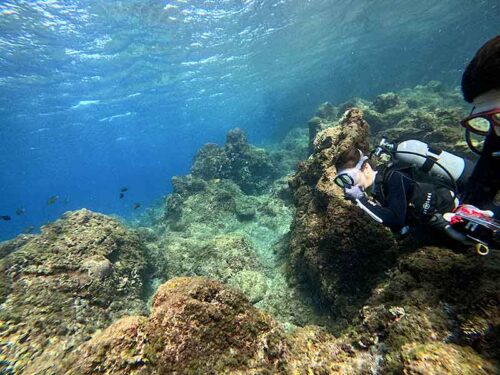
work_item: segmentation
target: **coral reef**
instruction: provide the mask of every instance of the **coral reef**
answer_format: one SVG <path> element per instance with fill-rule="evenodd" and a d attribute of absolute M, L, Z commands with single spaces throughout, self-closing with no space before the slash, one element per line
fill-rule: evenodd
<path fill-rule="evenodd" d="M 174 191 L 166 200 L 166 210 L 160 225 L 165 225 L 163 234 L 146 245 L 154 248 L 165 259 L 161 272 L 163 281 L 176 276 L 206 276 L 226 283 L 246 293 L 247 297 L 259 307 L 274 313 L 276 318 L 283 322 L 300 325 L 310 322 L 318 322 L 314 312 L 314 307 L 307 303 L 296 289 L 288 285 L 283 268 L 286 262 L 286 238 L 293 216 L 293 207 L 288 195 L 288 188 L 284 179 L 279 179 L 269 188 L 269 193 L 256 196 L 245 194 L 233 181 L 225 179 L 207 181 L 188 175 L 173 178 Z"/>
<path fill-rule="evenodd" d="M 23 235 L 0 245 L 0 372 L 9 374 L 24 373 L 89 374 L 100 373 L 145 374 L 175 373 L 179 374 L 220 373 L 245 374 L 496 374 L 500 355 L 500 254 L 494 251 L 487 258 L 430 237 L 399 239 L 344 198 L 341 190 L 331 182 L 336 173 L 334 164 L 340 152 L 353 145 L 367 152 L 383 133 L 393 138 L 415 137 L 451 151 L 469 155 L 457 122 L 464 113 L 458 92 L 449 90 L 435 81 L 424 86 L 376 96 L 372 101 L 355 99 L 339 106 L 324 102 L 305 127 L 291 130 L 284 140 L 267 151 L 250 145 L 241 129 L 230 131 L 223 147 L 211 144 L 203 146 L 195 157 L 190 174 L 172 178 L 173 191 L 157 207 L 148 209 L 131 231 L 113 218 L 83 210 L 68 213 L 60 220 L 43 228 L 41 235 Z"/>
<path fill-rule="evenodd" d="M 358 348 L 351 344 L 348 337 L 337 338 L 317 327 L 307 326 L 288 334 L 267 314 L 253 307 L 244 296 L 220 283 L 201 277 L 177 277 L 160 286 L 154 298 L 150 317 L 138 316 L 124 317 L 73 351 L 57 370 L 61 373 L 72 374 L 114 373 L 121 374 L 154 374 L 171 373 L 186 374 L 217 373 L 246 374 L 250 373 L 301 374 L 307 373 L 322 374 L 354 374 L 389 373 L 390 369 L 382 367 L 382 355 L 373 350 Z M 493 374 L 495 370 L 494 364 L 481 358 L 472 349 L 436 341 L 423 344 L 414 342 L 402 346 L 400 372 L 410 374 L 438 374 L 453 373 L 476 374 Z M 401 320 L 405 316 L 394 314 Z"/>
<path fill-rule="evenodd" d="M 318 111 L 315 118 L 310 121 L 310 128 L 312 123 L 324 128 L 332 126 L 332 122 L 339 120 L 339 116 L 349 109 L 354 107 L 362 110 L 364 118 L 370 125 L 373 141 L 377 142 L 383 135 L 391 139 L 406 139 L 415 138 L 431 144 L 436 148 L 445 149 L 463 156 L 474 157 L 470 152 L 464 140 L 462 128 L 457 124 L 467 113 L 462 97 L 458 89 L 452 90 L 446 89 L 440 82 L 432 81 L 425 85 L 420 85 L 411 89 L 405 89 L 397 93 L 387 93 L 379 95 L 371 101 L 357 98 L 335 107 L 328 103 L 323 104 Z"/>
<path fill-rule="evenodd" d="M 160 287 L 154 299 L 152 312 L 149 317 L 125 317 L 78 348 L 62 367 L 65 374 L 115 373 L 120 374 L 160 374 L 167 373 L 190 374 L 253 374 L 260 373 L 285 374 L 322 373 L 356 374 L 369 373 L 372 356 L 363 352 L 361 360 L 353 355 L 353 350 L 347 345 L 339 345 L 333 336 L 315 327 L 300 328 L 292 335 L 287 335 L 271 317 L 255 308 L 240 294 L 216 282 L 202 278 L 184 278 L 174 278 Z"/>
<path fill-rule="evenodd" d="M 324 303 L 333 307 L 335 316 L 351 319 L 368 296 L 372 288 L 395 260 L 396 247 L 391 235 L 386 229 L 374 222 L 363 212 L 351 203 L 344 199 L 342 190 L 332 182 L 335 175 L 335 167 L 336 155 L 352 146 L 368 151 L 368 126 L 359 109 L 351 109 L 345 113 L 338 125 L 324 129 L 315 136 L 313 143 L 315 148 L 312 156 L 300 165 L 296 174 L 289 180 L 295 198 L 296 212 L 292 227 L 290 248 L 293 273 L 300 283 L 308 285 L 316 292 Z"/>
<path fill-rule="evenodd" d="M 95 331 L 105 327 L 118 317 L 132 312 L 141 313 L 145 306 L 141 299 L 143 288 L 143 275 L 146 265 L 143 247 L 135 235 L 111 218 L 85 210 L 66 213 L 62 219 L 42 228 L 42 234 L 34 236 L 22 236 L 2 246 L 12 248 L 0 262 L 0 291 L 2 305 L 0 311 L 0 372 L 36 372 L 58 361 L 65 352 L 86 339 Z"/>
<path fill-rule="evenodd" d="M 473 253 L 456 253 L 450 249 L 428 246 L 401 256 L 396 267 L 391 270 L 387 279 L 378 285 L 354 322 L 349 333 L 352 342 L 365 350 L 383 345 L 384 353 L 381 366 L 385 373 L 399 373 L 404 369 L 405 373 L 457 373 L 453 369 L 464 368 L 462 373 L 493 374 L 495 370 L 492 360 L 499 358 L 499 339 L 498 328 L 500 324 L 500 294 L 495 286 L 500 280 L 500 257 L 496 256 L 492 259 L 484 259 Z"/>
<path fill-rule="evenodd" d="M 297 172 L 290 181 L 297 208 L 292 229 L 290 246 L 292 271 L 298 282 L 309 284 L 320 296 L 325 308 L 333 310 L 342 334 L 339 340 L 352 346 L 356 358 L 362 351 L 376 355 L 379 370 L 383 373 L 407 373 L 411 374 L 448 373 L 495 374 L 497 369 L 499 333 L 500 295 L 495 286 L 499 282 L 500 258 L 497 252 L 486 260 L 451 243 L 455 250 L 445 247 L 447 242 L 429 238 L 412 241 L 394 241 L 389 233 L 364 220 L 357 208 L 343 201 L 336 187 L 331 182 L 335 174 L 333 165 L 336 157 L 345 147 L 354 146 L 366 151 L 368 142 L 368 124 L 361 109 L 351 108 L 339 119 L 317 117 L 309 122 L 316 130 L 310 132 L 314 149 L 310 158 L 300 165 Z M 378 97 L 368 109 L 389 112 L 409 99 L 389 94 Z M 435 121 L 431 123 L 435 132 L 445 134 L 447 130 Z M 455 138 L 450 136 L 443 145 L 448 149 L 457 146 Z M 441 113 L 442 108 L 435 107 L 432 113 Z M 426 90 L 432 92 L 437 88 L 432 84 Z"/>
<path fill-rule="evenodd" d="M 83 374 L 93 374 L 97 372 L 132 373 L 175 373 L 192 374 L 232 372 L 246 373 L 268 371 L 279 372 L 284 365 L 282 352 L 286 349 L 283 333 L 269 316 L 252 307 L 244 297 L 216 282 L 202 278 L 175 278 L 160 287 L 154 298 L 151 316 L 146 319 L 140 317 L 125 318 L 109 328 L 86 344 L 74 354 L 75 361 L 69 365 L 68 373 Z"/>
<path fill-rule="evenodd" d="M 206 180 L 217 179 L 229 179 L 236 183 L 245 193 L 254 194 L 258 194 L 266 191 L 278 175 L 277 171 L 271 160 L 267 151 L 255 147 L 249 144 L 245 134 L 242 130 L 238 128 L 230 131 L 227 135 L 224 147 L 220 147 L 214 144 L 207 144 L 200 149 L 195 158 L 191 170 L 192 175 Z"/>

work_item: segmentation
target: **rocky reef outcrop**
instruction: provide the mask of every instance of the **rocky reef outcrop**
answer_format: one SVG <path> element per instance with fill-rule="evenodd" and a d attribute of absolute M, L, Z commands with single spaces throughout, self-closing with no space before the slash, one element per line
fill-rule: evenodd
<path fill-rule="evenodd" d="M 299 325 L 315 321 L 314 307 L 301 296 L 299 291 L 289 285 L 284 271 L 287 257 L 286 252 L 287 236 L 294 212 L 286 179 L 277 179 L 265 194 L 255 195 L 245 194 L 237 184 L 228 179 L 213 179 L 207 181 L 191 175 L 173 177 L 174 192 L 167 197 L 164 212 L 156 225 L 158 236 L 145 243 L 157 255 L 157 264 L 161 269 L 158 274 L 159 282 L 178 276 L 205 276 L 228 284 L 243 292 L 256 306 L 273 313 L 276 318 L 283 322 Z"/>
<path fill-rule="evenodd" d="M 466 374 L 495 374 L 494 363 L 483 359 L 473 349 L 454 344 L 445 344 L 438 340 L 423 343 L 413 342 L 403 345 L 398 358 L 400 366 L 392 368 L 385 365 L 382 350 L 371 350 L 360 341 L 356 344 L 353 333 L 338 338 L 317 327 L 311 326 L 296 329 L 293 333 L 286 333 L 271 316 L 253 307 L 244 296 L 218 282 L 198 277 L 175 278 L 160 286 L 154 298 L 151 315 L 124 317 L 77 348 L 58 368 L 58 373 L 73 374 L 114 373 L 119 374 L 154 374 L 171 373 L 184 374 L 217 373 L 246 374 L 253 373 L 294 374 L 312 373 L 317 374 L 361 374 L 384 373 L 429 374 L 461 373 Z M 394 327 L 406 317 L 400 310 L 393 308 L 387 311 Z M 415 321 L 415 328 L 422 330 L 420 321 Z"/>
<path fill-rule="evenodd" d="M 319 108 L 315 117 L 308 122 L 313 140 L 319 130 L 332 126 L 347 109 L 354 108 L 362 109 L 364 119 L 369 123 L 372 137 L 372 145 L 385 136 L 392 140 L 405 139 L 418 139 L 431 144 L 436 148 L 444 149 L 469 158 L 475 157 L 469 151 L 463 135 L 463 130 L 459 125 L 460 120 L 468 113 L 459 90 L 446 88 L 441 82 L 432 81 L 424 85 L 419 85 L 410 89 L 405 89 L 396 93 L 392 92 L 381 94 L 370 100 L 355 98 L 337 106 L 327 103 L 322 104 Z"/>
<path fill-rule="evenodd" d="M 266 374 L 338 373 L 342 374 L 369 373 L 370 361 L 359 361 L 348 346 L 339 344 L 335 337 L 314 327 L 299 328 L 293 335 L 287 335 L 279 325 L 267 314 L 255 308 L 240 294 L 217 282 L 202 278 L 175 278 L 161 286 L 155 296 L 151 315 L 147 317 L 136 316 L 123 318 L 78 348 L 67 362 L 62 366 L 64 373 L 71 374 L 113 373 L 120 374 L 162 374 L 166 373 L 187 374 Z M 371 355 L 365 355 L 365 360 Z"/>
<path fill-rule="evenodd" d="M 381 367 L 385 373 L 453 373 L 492 374 L 496 373 L 495 361 L 499 359 L 500 321 L 500 293 L 496 287 L 500 281 L 500 258 L 497 253 L 488 259 L 471 252 L 461 253 L 445 247 L 425 246 L 414 251 L 401 255 L 395 267 L 390 270 L 387 278 L 374 288 L 370 297 L 351 326 L 350 334 L 353 344 L 365 349 L 383 348 Z"/>
<path fill-rule="evenodd" d="M 291 231 L 290 245 L 292 274 L 297 278 L 298 282 L 308 285 L 320 298 L 322 302 L 334 310 L 333 315 L 349 320 L 354 316 L 375 285 L 394 262 L 397 250 L 395 242 L 388 230 L 374 222 L 366 214 L 344 198 L 342 190 L 332 182 L 336 172 L 334 165 L 338 154 L 351 147 L 355 147 L 367 152 L 369 148 L 369 127 L 360 109 L 349 109 L 335 126 L 326 128 L 315 135 L 313 142 L 314 152 L 307 160 L 300 164 L 296 173 L 289 181 L 294 196 L 296 211 Z"/>
<path fill-rule="evenodd" d="M 144 248 L 137 236 L 112 218 L 86 210 L 81 210 L 65 214 L 62 219 L 44 227 L 40 235 L 21 236 L 2 245 L 4 257 L 0 261 L 0 373 L 54 373 L 50 368 L 75 346 L 89 338 L 96 330 L 104 328 L 121 316 L 132 313 L 141 313 L 146 305 L 141 300 L 144 273 L 146 266 Z"/>
<path fill-rule="evenodd" d="M 277 171 L 271 160 L 267 151 L 250 145 L 245 134 L 242 130 L 237 128 L 228 132 L 226 139 L 225 145 L 221 147 L 215 144 L 207 144 L 200 149 L 195 158 L 191 170 L 191 174 L 196 177 L 206 180 L 217 179 L 229 179 L 236 183 L 245 193 L 256 194 L 264 192 L 272 183 L 278 175 Z"/>
<path fill-rule="evenodd" d="M 498 374 L 500 334 L 500 255 L 495 251 L 483 258 L 468 249 L 424 236 L 400 240 L 345 199 L 332 180 L 336 173 L 334 164 L 340 152 L 354 145 L 367 153 L 383 132 L 391 137 L 417 137 L 450 150 L 467 153 L 455 121 L 463 113 L 457 93 L 435 83 L 396 93 L 382 94 L 371 101 L 356 99 L 337 107 L 325 102 L 307 127 L 292 130 L 283 142 L 267 152 L 250 145 L 241 129 L 229 132 L 225 146 L 205 145 L 196 156 L 190 175 L 173 177 L 173 191 L 156 209 L 152 209 L 129 230 L 113 218 L 83 210 L 68 213 L 60 220 L 43 228 L 41 235 L 24 235 L 0 245 L 0 372 L 10 374 L 24 373 L 85 374 L 106 373 L 129 374 L 431 374 Z"/>

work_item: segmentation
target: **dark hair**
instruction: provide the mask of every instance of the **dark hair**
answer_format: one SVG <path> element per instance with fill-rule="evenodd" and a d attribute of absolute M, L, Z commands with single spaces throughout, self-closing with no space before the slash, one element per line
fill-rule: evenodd
<path fill-rule="evenodd" d="M 470 103 L 477 97 L 493 89 L 500 89 L 500 35 L 494 37 L 484 44 L 477 52 L 466 68 L 462 77 L 462 91 L 465 100 Z"/>
<path fill-rule="evenodd" d="M 359 161 L 361 156 L 359 150 L 356 148 L 349 148 L 340 154 L 335 163 L 335 167 L 337 171 L 339 171 L 343 169 L 352 168 L 356 166 L 356 165 Z"/>

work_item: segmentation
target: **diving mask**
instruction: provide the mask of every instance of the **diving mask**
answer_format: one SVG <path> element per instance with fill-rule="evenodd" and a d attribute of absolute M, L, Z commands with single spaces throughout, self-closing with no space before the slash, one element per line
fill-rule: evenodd
<path fill-rule="evenodd" d="M 360 172 L 363 165 L 368 158 L 368 156 L 365 156 L 361 150 L 357 150 L 360 152 L 360 159 L 355 167 L 349 168 L 339 171 L 337 175 L 334 180 L 334 182 L 338 187 L 344 188 L 354 186 L 358 177 L 358 173 Z"/>
<path fill-rule="evenodd" d="M 479 135 L 485 136 L 489 133 L 491 129 L 494 129 L 496 135 L 500 137 L 500 108 L 496 108 L 491 110 L 483 112 L 472 114 L 461 121 L 461 125 L 472 132 Z"/>

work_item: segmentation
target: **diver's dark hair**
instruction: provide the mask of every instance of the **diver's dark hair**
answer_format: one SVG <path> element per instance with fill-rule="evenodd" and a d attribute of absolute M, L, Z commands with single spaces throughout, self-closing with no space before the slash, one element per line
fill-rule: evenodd
<path fill-rule="evenodd" d="M 343 169 L 351 168 L 355 167 L 357 163 L 358 163 L 361 157 L 360 153 L 358 149 L 353 147 L 346 150 L 340 154 L 335 163 L 335 167 L 337 171 L 339 171 Z"/>
<path fill-rule="evenodd" d="M 470 103 L 477 97 L 493 89 L 500 89 L 500 34 L 486 42 L 477 52 L 466 68 L 462 78 L 462 91 L 465 100 Z"/>

